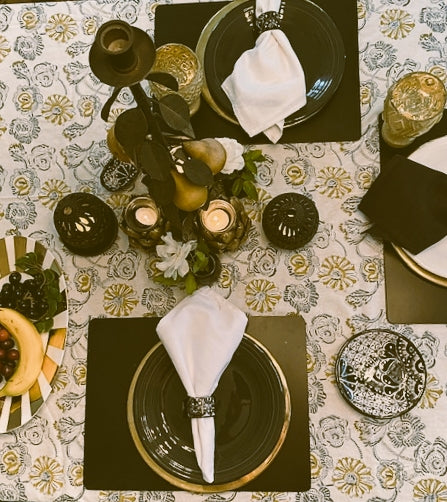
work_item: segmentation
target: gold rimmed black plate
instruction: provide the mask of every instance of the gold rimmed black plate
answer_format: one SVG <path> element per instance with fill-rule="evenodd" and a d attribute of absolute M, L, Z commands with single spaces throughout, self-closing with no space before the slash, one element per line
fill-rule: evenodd
<path fill-rule="evenodd" d="M 127 413 L 130 431 L 134 442 L 143 460 L 159 475 L 173 485 L 189 491 L 203 493 L 231 490 L 241 487 L 256 477 L 268 467 L 279 451 L 285 439 L 290 421 L 291 408 L 289 391 L 285 377 L 280 367 L 265 347 L 249 335 L 244 335 L 242 341 L 221 378 L 215 393 L 216 405 L 215 426 L 216 430 L 215 471 L 215 480 L 213 484 L 205 484 L 196 460 L 193 444 L 190 419 L 185 416 L 182 403 L 186 397 L 186 392 L 166 351 L 161 343 L 153 347 L 141 362 L 133 378 L 128 396 Z"/>
<path fill-rule="evenodd" d="M 429 271 L 424 268 L 417 263 L 413 260 L 408 252 L 403 248 L 393 243 L 391 243 L 393 247 L 398 255 L 402 260 L 410 269 L 421 277 L 440 286 L 447 287 L 447 278 L 440 276 Z"/>
<path fill-rule="evenodd" d="M 399 256 L 409 268 L 422 277 L 440 286 L 447 287 L 447 242 L 445 238 L 416 255 L 413 254 L 404 248 L 395 244 L 393 246 Z M 425 143 L 407 157 L 410 159 L 424 165 L 434 170 L 447 174 L 447 171 L 444 160 L 447 154 L 447 136 L 443 136 Z"/>
<path fill-rule="evenodd" d="M 301 63 L 306 77 L 307 103 L 304 107 L 287 117 L 285 121 L 285 127 L 290 127 L 305 121 L 316 114 L 328 103 L 340 84 L 345 66 L 345 52 L 342 37 L 336 25 L 324 10 L 309 0 L 285 2 L 281 28 L 287 36 Z M 217 12 L 210 20 L 202 31 L 196 47 L 196 52 L 204 69 L 205 79 L 202 92 L 205 99 L 214 111 L 232 123 L 237 123 L 230 101 L 220 86 L 227 76 L 231 74 L 235 63 L 241 54 L 254 46 L 256 34 L 250 23 L 253 18 L 254 0 L 234 0 Z"/>

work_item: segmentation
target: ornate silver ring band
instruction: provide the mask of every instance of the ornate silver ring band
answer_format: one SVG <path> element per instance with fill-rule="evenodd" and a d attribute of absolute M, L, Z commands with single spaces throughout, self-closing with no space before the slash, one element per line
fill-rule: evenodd
<path fill-rule="evenodd" d="M 189 418 L 198 418 L 211 417 L 215 416 L 215 400 L 213 396 L 198 397 L 194 397 L 188 396 L 185 401 L 186 412 Z"/>

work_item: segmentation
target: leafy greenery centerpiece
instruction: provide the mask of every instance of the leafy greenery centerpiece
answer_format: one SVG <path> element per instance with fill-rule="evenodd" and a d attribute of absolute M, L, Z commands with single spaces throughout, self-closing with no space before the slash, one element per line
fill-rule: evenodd
<path fill-rule="evenodd" d="M 99 80 L 113 87 L 111 95 L 103 107 L 101 117 L 107 122 L 112 105 L 124 87 L 128 87 L 134 96 L 136 107 L 126 110 L 118 116 L 114 125 L 114 137 L 121 153 L 133 163 L 142 175 L 142 181 L 167 223 L 166 232 L 161 238 L 163 242 L 155 248 L 160 260 L 158 267 L 162 273 L 158 280 L 165 283 L 184 283 L 188 292 L 192 292 L 208 272 L 210 263 L 219 263 L 215 249 L 211 250 L 197 224 L 197 211 L 207 208 L 211 199 L 218 197 L 240 197 L 258 198 L 254 183 L 257 169 L 255 164 L 264 159 L 261 151 L 255 150 L 245 152 L 242 146 L 236 140 L 228 138 L 208 138 L 196 141 L 190 121 L 190 112 L 187 102 L 178 94 L 172 93 L 158 99 L 143 89 L 142 82 L 155 82 L 176 91 L 179 85 L 171 74 L 154 71 L 155 47 L 149 35 L 123 21 L 114 20 L 105 23 L 99 28 L 89 54 L 90 65 L 93 72 Z"/>

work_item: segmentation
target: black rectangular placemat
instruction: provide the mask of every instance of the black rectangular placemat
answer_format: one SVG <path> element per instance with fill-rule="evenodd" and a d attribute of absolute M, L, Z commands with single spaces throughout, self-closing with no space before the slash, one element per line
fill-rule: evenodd
<path fill-rule="evenodd" d="M 433 283 L 422 277 L 408 267 L 397 254 L 390 242 L 384 244 L 384 261 L 387 316 L 388 320 L 393 323 L 416 324 L 447 323 L 447 288 Z M 387 162 L 396 154 L 408 156 L 426 142 L 447 134 L 447 115 L 445 111 L 442 120 L 427 133 L 417 139 L 409 146 L 402 148 L 394 148 L 387 145 L 380 137 L 380 158 L 381 168 L 385 167 Z M 382 119 L 379 117 L 379 129 L 382 125 Z"/>
<path fill-rule="evenodd" d="M 361 134 L 360 113 L 359 69 L 357 5 L 355 0 L 312 0 L 329 15 L 337 26 L 343 39 L 346 56 L 344 75 L 339 87 L 329 103 L 313 117 L 301 124 L 285 129 L 279 143 L 342 141 L 351 141 L 359 139 Z M 157 47 L 166 43 L 182 43 L 194 49 L 203 28 L 214 13 L 228 2 L 206 2 L 202 3 L 170 4 L 156 6 L 154 39 Z M 212 137 L 232 137 L 244 144 L 264 144 L 268 142 L 267 138 L 261 134 L 250 139 L 242 128 L 223 119 L 203 99 L 199 110 L 192 118 L 192 124 L 197 138 Z"/>
<path fill-rule="evenodd" d="M 87 381 L 84 459 L 84 486 L 93 490 L 137 490 L 142 491 L 179 490 L 158 476 L 142 459 L 132 441 L 127 422 L 126 407 L 129 385 L 140 362 L 149 349 L 159 341 L 155 331 L 159 318 L 131 318 L 121 319 L 100 318 L 90 321 L 88 334 Z M 309 422 L 308 413 L 306 359 L 305 324 L 301 317 L 293 316 L 275 317 L 250 317 L 247 332 L 264 344 L 280 365 L 286 377 L 291 396 L 292 416 L 286 439 L 280 451 L 269 467 L 256 478 L 242 487 L 242 491 L 307 491 L 310 487 Z"/>

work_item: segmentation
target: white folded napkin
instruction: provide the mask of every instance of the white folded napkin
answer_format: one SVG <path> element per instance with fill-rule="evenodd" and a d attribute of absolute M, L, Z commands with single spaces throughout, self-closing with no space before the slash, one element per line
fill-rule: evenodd
<path fill-rule="evenodd" d="M 222 88 L 232 103 L 233 110 L 242 128 L 247 132 L 250 137 L 262 132 L 275 144 L 281 137 L 286 117 L 303 107 L 306 103 L 306 89 L 305 76 L 300 62 L 287 37 L 281 29 L 273 29 L 262 32 L 256 40 L 255 47 L 244 52 L 236 62 L 232 74 L 228 76 L 222 84 Z M 256 18 L 267 12 L 279 12 L 281 0 L 256 0 Z"/>
<path fill-rule="evenodd" d="M 190 296 L 185 298 L 165 316 L 161 319 L 157 327 L 157 333 L 168 353 L 189 397 L 202 397 L 211 396 L 218 384 L 220 378 L 241 341 L 247 324 L 247 316 L 230 302 L 208 287 L 202 287 Z M 203 418 L 192 418 L 191 422 L 194 445 L 197 461 L 205 481 L 212 483 L 214 479 L 215 426 L 213 416 Z"/>

